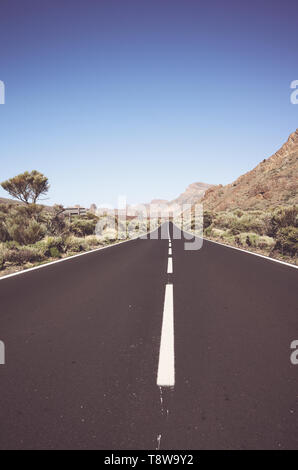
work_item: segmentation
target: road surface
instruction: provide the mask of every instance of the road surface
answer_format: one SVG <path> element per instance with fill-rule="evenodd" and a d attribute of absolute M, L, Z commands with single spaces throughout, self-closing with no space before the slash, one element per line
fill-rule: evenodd
<path fill-rule="evenodd" d="M 0 449 L 298 449 L 298 367 L 290 363 L 290 343 L 298 337 L 297 292 L 297 269 L 204 240 L 202 250 L 184 251 L 184 240 L 173 238 L 173 226 L 170 225 L 171 247 L 168 240 L 134 240 L 16 276 L 0 280 L 0 339 L 5 343 L 6 365 L 0 365 Z"/>

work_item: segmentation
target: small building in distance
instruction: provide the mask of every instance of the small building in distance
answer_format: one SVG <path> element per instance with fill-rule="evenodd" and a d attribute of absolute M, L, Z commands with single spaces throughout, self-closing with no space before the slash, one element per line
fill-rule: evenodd
<path fill-rule="evenodd" d="M 85 216 L 87 213 L 87 209 L 79 206 L 78 204 L 77 206 L 69 207 L 65 208 L 63 213 L 66 215 L 70 216 L 68 217 L 75 216 Z"/>

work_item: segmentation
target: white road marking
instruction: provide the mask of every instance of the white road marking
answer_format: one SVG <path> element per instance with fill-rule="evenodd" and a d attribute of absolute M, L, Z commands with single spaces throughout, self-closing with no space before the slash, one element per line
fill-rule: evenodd
<path fill-rule="evenodd" d="M 246 253 L 252 255 L 265 259 L 268 261 L 270 261 L 281 264 L 285 265 L 292 268 L 298 269 L 298 265 L 296 265 L 289 263 L 273 258 L 272 257 L 253 252 L 243 249 L 229 245 L 218 242 L 215 241 L 204 237 L 201 237 L 193 233 L 183 230 L 183 232 L 187 233 L 197 238 L 201 238 L 206 241 L 212 243 L 219 245 L 224 246 L 228 248 Z"/>
<path fill-rule="evenodd" d="M 172 249 L 170 246 L 169 249 L 168 255 L 172 255 Z"/>
<path fill-rule="evenodd" d="M 126 240 L 112 244 L 102 247 L 94 249 L 81 253 L 74 255 L 68 256 L 62 259 L 60 259 L 30 268 L 0 277 L 0 281 L 5 279 L 23 274 L 25 274 L 32 271 L 45 268 L 52 265 L 64 262 L 92 253 L 117 246 L 121 244 L 130 242 L 137 239 L 135 238 L 131 238 L 133 239 Z"/>
<path fill-rule="evenodd" d="M 173 303 L 173 284 L 166 284 L 165 295 L 162 326 L 158 368 L 157 379 L 157 385 L 161 387 L 173 387 L 175 384 L 175 366 L 174 343 L 174 312 Z"/>
<path fill-rule="evenodd" d="M 20 271 L 6 275 L 0 277 L 0 281 L 9 278 L 28 273 L 29 272 L 45 268 L 49 266 L 74 259 L 78 257 L 84 256 L 98 251 L 114 247 L 124 243 L 128 243 L 135 240 L 139 239 L 143 239 L 139 236 L 132 238 L 128 240 L 125 240 L 115 243 L 102 247 L 97 248 L 81 253 L 74 255 L 68 256 L 62 259 L 54 260 L 56 261 L 47 262 L 44 264 L 40 265 Z M 152 233 L 156 230 L 156 228 L 146 234 L 146 236 L 150 235 Z"/>
<path fill-rule="evenodd" d="M 167 272 L 168 274 L 172 274 L 173 272 L 173 265 L 172 258 L 168 258 L 168 263 Z"/>
<path fill-rule="evenodd" d="M 224 244 L 222 243 L 216 242 L 207 238 L 204 238 L 205 241 L 212 243 L 227 247 L 236 250 L 241 251 L 245 253 L 253 255 L 271 261 L 288 266 L 293 268 L 298 269 L 298 266 L 293 264 L 289 263 L 276 259 L 272 258 L 268 256 L 242 249 L 229 245 Z"/>

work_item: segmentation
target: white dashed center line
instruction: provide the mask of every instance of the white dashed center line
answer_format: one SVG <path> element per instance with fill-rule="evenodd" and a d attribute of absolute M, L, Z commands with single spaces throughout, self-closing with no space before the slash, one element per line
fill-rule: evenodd
<path fill-rule="evenodd" d="M 161 387 L 173 387 L 175 384 L 175 369 L 174 346 L 174 329 L 173 306 L 173 284 L 166 284 L 162 327 L 158 369 L 157 378 L 157 385 Z"/>
<path fill-rule="evenodd" d="M 174 345 L 174 318 L 173 295 L 173 284 L 166 284 L 163 314 L 161 337 L 159 355 L 159 359 L 157 377 L 157 385 L 160 387 L 174 387 L 175 383 L 175 368 Z M 170 234 L 168 231 L 169 240 L 168 259 L 167 274 L 173 274 L 173 269 L 172 248 Z"/>
<path fill-rule="evenodd" d="M 172 274 L 173 272 L 173 265 L 172 258 L 168 258 L 168 263 L 167 272 L 168 274 Z"/>

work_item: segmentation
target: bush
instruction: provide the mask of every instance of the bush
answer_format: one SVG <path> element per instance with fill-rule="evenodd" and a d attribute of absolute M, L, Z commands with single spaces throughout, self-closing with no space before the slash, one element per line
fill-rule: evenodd
<path fill-rule="evenodd" d="M 23 221 L 17 220 L 11 224 L 8 229 L 9 234 L 11 239 L 16 241 L 22 245 L 34 244 L 35 243 L 43 238 L 46 232 L 45 225 L 41 224 L 34 220 L 30 220 L 27 225 L 23 223 Z"/>
<path fill-rule="evenodd" d="M 1 271 L 4 267 L 5 261 L 5 252 L 1 247 L 0 252 L 0 269 Z"/>
<path fill-rule="evenodd" d="M 257 246 L 262 249 L 271 249 L 274 247 L 275 243 L 274 239 L 268 236 L 260 236 L 258 240 L 257 241 Z"/>
<path fill-rule="evenodd" d="M 87 245 L 89 249 L 90 248 L 98 246 L 102 244 L 101 240 L 97 237 L 92 235 L 85 237 L 84 241 Z"/>
<path fill-rule="evenodd" d="M 61 236 L 65 237 L 69 235 L 70 227 L 69 221 L 67 219 L 64 214 L 64 210 L 63 206 L 59 205 L 55 205 L 52 210 L 52 212 L 48 212 L 45 216 L 45 221 L 47 228 L 47 234 L 54 236 Z"/>
<path fill-rule="evenodd" d="M 208 236 L 207 237 L 212 235 L 212 227 L 210 226 L 208 227 L 204 230 L 204 235 Z"/>
<path fill-rule="evenodd" d="M 276 237 L 278 232 L 280 228 L 285 228 L 289 226 L 296 227 L 298 226 L 298 207 L 296 206 L 285 208 L 280 208 L 276 209 L 273 213 L 266 217 L 266 234 L 271 237 Z"/>
<path fill-rule="evenodd" d="M 246 244 L 249 246 L 256 246 L 256 237 L 254 237 L 251 235 L 247 235 L 246 238 Z"/>
<path fill-rule="evenodd" d="M 204 211 L 203 216 L 203 228 L 206 229 L 211 225 L 213 221 L 213 217 L 214 217 L 212 213 L 208 211 Z"/>
<path fill-rule="evenodd" d="M 211 234 L 213 236 L 217 237 L 221 237 L 225 231 L 221 229 L 215 228 L 213 228 Z"/>
<path fill-rule="evenodd" d="M 79 252 L 84 251 L 88 249 L 88 242 L 85 241 L 87 240 L 78 237 L 70 236 L 72 237 L 68 237 L 65 242 L 65 247 L 67 251 L 72 252 Z"/>
<path fill-rule="evenodd" d="M 43 258 L 37 250 L 31 247 L 22 247 L 18 249 L 13 249 L 6 252 L 5 259 L 5 261 L 9 262 L 16 265 L 20 265 L 24 264 L 28 262 L 32 263 L 33 262 L 41 261 Z"/>
<path fill-rule="evenodd" d="M 297 256 L 298 252 L 298 228 L 294 227 L 286 227 L 280 229 L 277 234 L 277 239 L 276 243 L 275 248 L 283 254 L 289 255 L 292 257 Z"/>
<path fill-rule="evenodd" d="M 42 240 L 36 243 L 34 246 L 39 252 L 42 255 L 47 257 L 51 256 L 52 257 L 56 257 L 60 256 L 60 253 L 64 253 L 65 249 L 64 243 L 62 237 L 47 237 Z"/>
<path fill-rule="evenodd" d="M 112 228 L 108 228 L 103 231 L 103 232 L 104 241 L 107 243 L 116 241 L 118 236 L 117 230 Z"/>
<path fill-rule="evenodd" d="M 20 248 L 20 244 L 18 242 L 11 240 L 6 242 L 2 245 L 6 248 L 4 249 L 16 249 Z"/>
<path fill-rule="evenodd" d="M 56 258 L 60 258 L 61 256 L 61 255 L 57 247 L 54 246 L 49 248 L 50 254 L 51 257 Z"/>
<path fill-rule="evenodd" d="M 1 221 L 1 215 L 0 217 L 0 242 L 4 242 L 8 240 L 9 240 L 10 236 L 9 235 L 9 231 L 8 233 L 7 227 L 4 220 L 2 219 Z"/>
<path fill-rule="evenodd" d="M 70 231 L 75 234 L 75 235 L 80 237 L 94 234 L 96 225 L 97 223 L 97 219 L 91 218 L 93 219 L 86 219 L 74 218 L 70 225 Z"/>

